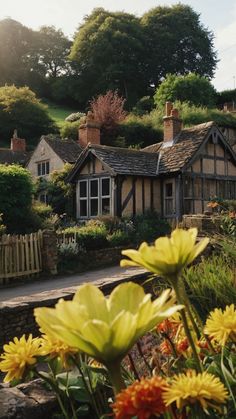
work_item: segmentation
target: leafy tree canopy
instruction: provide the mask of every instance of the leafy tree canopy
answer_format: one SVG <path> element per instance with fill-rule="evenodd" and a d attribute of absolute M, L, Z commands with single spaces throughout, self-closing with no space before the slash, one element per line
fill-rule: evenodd
<path fill-rule="evenodd" d="M 35 51 L 34 47 L 35 35 L 34 31 L 24 26 L 20 23 L 12 19 L 8 18 L 0 21 L 0 84 L 4 84 L 6 83 L 19 85 L 27 82 L 28 80 L 29 74 L 35 64 Z"/>
<path fill-rule="evenodd" d="M 160 85 L 157 89 L 154 96 L 154 100 L 155 104 L 159 107 L 164 105 L 166 101 L 171 101 L 173 102 L 177 100 L 181 102 L 188 102 L 191 104 L 196 105 L 213 107 L 216 102 L 216 92 L 212 84 L 205 78 L 193 73 L 189 73 L 189 74 L 182 76 L 173 75 L 169 74 L 166 78 Z"/>
<path fill-rule="evenodd" d="M 179 4 L 168 7 L 166 6 L 153 8 L 142 17 L 141 22 L 144 30 L 147 54 L 147 72 L 149 76 L 149 82 L 157 86 L 161 79 L 169 73 L 176 74 L 187 74 L 190 72 L 194 72 L 202 76 L 212 78 L 217 64 L 216 53 L 213 48 L 213 33 L 204 27 L 200 22 L 199 15 L 190 6 Z"/>
<path fill-rule="evenodd" d="M 38 46 L 39 62 L 44 69 L 45 75 L 55 78 L 70 71 L 70 67 L 68 57 L 70 51 L 71 43 L 61 30 L 57 30 L 54 26 L 42 26 L 37 34 L 38 42 Z"/>
<path fill-rule="evenodd" d="M 104 93 L 108 90 L 114 90 L 118 89 L 128 102 L 136 102 L 145 89 L 142 63 L 145 52 L 143 36 L 138 18 L 131 14 L 120 12 L 109 12 L 101 8 L 96 8 L 90 15 L 86 17 L 84 23 L 80 26 L 75 38 L 72 48 L 70 58 L 77 61 L 79 74 L 83 82 L 81 86 L 83 91 L 80 90 L 80 94 L 86 95 L 85 98 L 92 97 L 99 93 Z"/>
<path fill-rule="evenodd" d="M 35 93 L 31 91 L 28 87 L 24 87 L 18 88 L 14 86 L 8 86 L 0 87 L 0 138 L 4 141 L 9 141 L 14 129 L 17 128 L 19 136 L 28 140 L 31 145 L 38 140 L 41 135 L 54 132 L 56 129 L 54 123 L 49 116 L 47 109 L 36 97 Z"/>

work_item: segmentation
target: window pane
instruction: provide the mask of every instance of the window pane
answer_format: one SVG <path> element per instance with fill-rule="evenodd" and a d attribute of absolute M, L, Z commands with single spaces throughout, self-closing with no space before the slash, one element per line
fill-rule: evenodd
<path fill-rule="evenodd" d="M 90 202 L 90 215 L 93 216 L 97 216 L 98 214 L 98 199 L 91 199 Z"/>
<path fill-rule="evenodd" d="M 80 216 L 83 217 L 87 217 L 87 200 L 80 200 Z"/>
<path fill-rule="evenodd" d="M 110 198 L 103 198 L 102 201 L 102 215 L 110 214 Z"/>
<path fill-rule="evenodd" d="M 45 163 L 42 163 L 42 175 L 45 175 Z"/>
<path fill-rule="evenodd" d="M 165 191 L 166 197 L 172 197 L 173 195 L 172 196 L 173 190 L 173 184 L 171 183 L 167 183 L 165 186 Z"/>
<path fill-rule="evenodd" d="M 46 162 L 46 174 L 49 174 L 49 162 Z"/>
<path fill-rule="evenodd" d="M 83 181 L 79 182 L 79 185 L 80 197 L 87 197 L 87 181 Z"/>
<path fill-rule="evenodd" d="M 91 197 L 97 197 L 98 195 L 98 181 L 97 179 L 95 180 L 91 180 L 90 183 L 90 193 Z"/>
<path fill-rule="evenodd" d="M 41 176 L 41 164 L 38 164 L 37 166 L 37 170 L 38 176 Z"/>
<path fill-rule="evenodd" d="M 102 196 L 109 196 L 110 194 L 110 179 L 108 178 L 106 179 L 102 179 Z"/>

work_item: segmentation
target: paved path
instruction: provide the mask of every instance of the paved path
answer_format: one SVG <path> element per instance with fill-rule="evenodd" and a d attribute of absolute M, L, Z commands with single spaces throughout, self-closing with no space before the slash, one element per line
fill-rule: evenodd
<path fill-rule="evenodd" d="M 117 265 L 112 267 L 103 268 L 98 270 L 89 271 L 81 273 L 77 273 L 72 275 L 62 276 L 44 279 L 42 278 L 38 280 L 32 279 L 32 283 L 29 279 L 27 282 L 12 286 L 13 287 L 0 288 L 0 302 L 7 301 L 14 298 L 31 295 L 45 291 L 49 291 L 63 288 L 72 287 L 81 284 L 85 282 L 93 282 L 99 280 L 104 280 L 101 282 L 111 282 L 112 280 L 116 280 L 127 277 L 141 274 L 145 272 L 145 270 L 141 268 L 122 268 Z"/>

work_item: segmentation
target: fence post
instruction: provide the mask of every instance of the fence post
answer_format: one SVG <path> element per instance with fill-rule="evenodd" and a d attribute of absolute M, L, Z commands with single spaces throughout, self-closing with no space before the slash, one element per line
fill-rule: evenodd
<path fill-rule="evenodd" d="M 43 233 L 43 238 L 42 259 L 42 265 L 43 271 L 49 273 L 56 276 L 57 272 L 58 253 L 57 251 L 57 238 L 56 233 L 52 230 L 44 230 Z"/>

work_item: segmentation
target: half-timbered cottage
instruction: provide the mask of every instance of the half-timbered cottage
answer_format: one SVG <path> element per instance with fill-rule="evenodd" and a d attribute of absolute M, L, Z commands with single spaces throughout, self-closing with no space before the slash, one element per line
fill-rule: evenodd
<path fill-rule="evenodd" d="M 69 177 L 69 181 L 76 184 L 76 210 L 78 219 L 85 219 L 103 215 L 132 216 L 150 209 L 155 210 L 165 217 L 170 218 L 181 219 L 183 214 L 196 213 L 203 213 L 207 208 L 207 204 L 211 198 L 216 197 L 227 199 L 236 199 L 236 155 L 215 123 L 210 122 L 183 129 L 177 110 L 172 108 L 172 104 L 168 102 L 166 106 L 166 114 L 164 118 L 164 137 L 163 142 L 152 145 L 141 150 L 136 150 L 112 147 L 101 145 L 99 139 L 99 128 L 90 115 L 85 124 L 80 127 L 79 135 L 85 148 L 78 159 Z M 89 139 L 90 143 L 85 144 Z"/>

